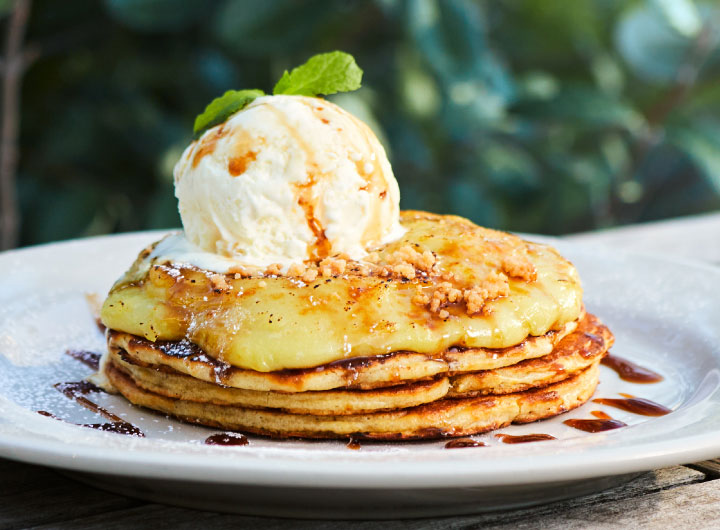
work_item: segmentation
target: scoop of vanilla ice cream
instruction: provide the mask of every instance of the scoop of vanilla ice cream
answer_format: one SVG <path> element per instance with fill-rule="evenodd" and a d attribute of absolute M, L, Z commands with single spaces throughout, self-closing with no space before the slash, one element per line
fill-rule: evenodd
<path fill-rule="evenodd" d="M 356 260 L 367 254 L 367 249 L 399 238 L 404 231 L 399 222 L 399 188 L 382 145 L 364 123 L 334 104 L 318 98 L 280 95 L 260 97 L 220 125 L 210 129 L 188 147 L 174 169 L 175 191 L 187 239 L 202 250 L 232 258 L 249 265 L 264 267 L 276 263 L 286 266 L 291 263 L 344 253 Z"/>

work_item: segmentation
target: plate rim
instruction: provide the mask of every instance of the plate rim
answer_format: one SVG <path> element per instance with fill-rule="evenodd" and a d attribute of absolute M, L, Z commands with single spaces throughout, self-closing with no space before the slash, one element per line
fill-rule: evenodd
<path fill-rule="evenodd" d="M 144 478 L 284 487 L 318 487 L 387 489 L 398 488 L 423 489 L 437 487 L 505 486 L 586 479 L 644 471 L 718 457 L 720 453 L 720 432 L 716 430 L 634 445 L 620 452 L 617 447 L 594 446 L 571 453 L 515 454 L 508 448 L 500 459 L 509 466 L 500 470 L 495 462 L 489 469 L 481 469 L 489 460 L 461 453 L 451 461 L 443 459 L 430 465 L 418 466 L 416 460 L 395 461 L 389 470 L 386 462 L 369 460 L 359 452 L 355 454 L 319 461 L 288 458 L 274 465 L 271 460 L 243 455 L 247 448 L 205 448 L 202 453 L 164 453 L 153 447 L 138 447 L 125 451 L 113 451 L 112 460 L 108 463 L 108 450 L 100 446 L 83 446 L 81 455 L 71 445 L 58 440 L 42 440 L 30 431 L 12 434 L 3 432 L 5 424 L 0 421 L 0 457 L 74 471 Z M 526 237 L 549 242 L 564 247 L 601 249 L 622 256 L 656 260 L 713 274 L 720 278 L 720 268 L 700 261 L 666 256 L 648 252 L 636 252 L 588 242 L 564 240 L 556 237 L 532 234 L 521 234 Z M 46 243 L 0 253 L 0 265 L 6 258 L 21 258 L 34 252 L 52 251 L 56 246 L 89 245 L 111 238 L 155 237 L 174 229 L 131 232 Z M 547 463 L 534 473 L 521 473 L 530 461 L 538 462 L 538 457 Z M 588 462 L 588 450 L 596 458 Z M 238 471 L 245 471 L 245 476 L 237 476 Z M 97 433 L 101 437 L 113 434 Z M 520 447 L 514 453 L 522 453 Z"/>

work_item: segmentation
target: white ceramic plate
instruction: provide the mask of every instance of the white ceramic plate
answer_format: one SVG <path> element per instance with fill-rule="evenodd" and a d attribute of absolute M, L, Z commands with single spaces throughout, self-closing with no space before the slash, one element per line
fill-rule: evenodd
<path fill-rule="evenodd" d="M 475 437 L 490 446 L 446 451 L 443 442 L 364 444 L 360 450 L 349 450 L 343 442 L 276 441 L 250 436 L 250 445 L 242 447 L 215 447 L 202 444 L 206 437 L 219 431 L 183 423 L 131 406 L 117 396 L 93 395 L 97 402 L 141 428 L 147 438 L 137 438 L 83 428 L 36 414 L 43 409 L 75 424 L 104 421 L 54 390 L 53 383 L 83 379 L 91 370 L 63 353 L 68 348 L 101 351 L 104 343 L 85 302 L 85 292 L 104 293 L 133 260 L 138 251 L 161 234 L 147 232 L 54 244 L 0 254 L 0 456 L 58 467 L 108 489 L 150 499 L 217 510 L 274 515 L 314 517 L 399 517 L 462 513 L 530 504 L 573 496 L 617 484 L 643 471 L 720 456 L 720 270 L 710 267 L 554 241 L 560 251 L 576 264 L 584 281 L 586 306 L 609 325 L 617 337 L 613 352 L 664 374 L 664 382 L 643 386 L 622 381 L 604 366 L 596 397 L 617 397 L 620 391 L 651 399 L 675 410 L 668 416 L 649 418 L 590 403 L 559 418 L 501 430 L 508 434 L 547 433 L 559 440 L 506 446 L 491 434 Z M 630 426 L 591 435 L 562 424 L 566 418 L 590 418 L 590 410 L 603 410 Z"/>

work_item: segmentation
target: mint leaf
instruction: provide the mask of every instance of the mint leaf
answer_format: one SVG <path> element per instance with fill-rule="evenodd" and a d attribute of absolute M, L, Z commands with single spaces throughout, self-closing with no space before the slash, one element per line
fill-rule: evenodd
<path fill-rule="evenodd" d="M 264 95 L 263 90 L 250 89 L 252 90 L 229 90 L 206 106 L 204 112 L 196 117 L 194 124 L 194 138 L 196 139 L 208 129 L 225 121 L 233 114 L 246 106 L 256 98 Z"/>
<path fill-rule="evenodd" d="M 336 51 L 313 56 L 304 64 L 295 68 L 290 72 L 285 71 L 282 77 L 274 87 L 273 94 L 312 96 L 333 94 L 339 92 L 348 92 L 360 88 L 363 73 L 351 55 L 340 51 Z"/>
<path fill-rule="evenodd" d="M 305 64 L 295 68 L 290 72 L 285 71 L 282 77 L 274 87 L 274 94 L 311 96 L 324 95 L 350 91 L 360 88 L 363 73 L 351 55 L 339 51 L 312 56 Z M 208 129 L 225 121 L 233 114 L 242 109 L 258 97 L 265 95 L 262 90 L 229 90 L 220 97 L 215 99 L 205 108 L 204 112 L 196 117 L 194 125 L 194 139 L 198 138 Z"/>

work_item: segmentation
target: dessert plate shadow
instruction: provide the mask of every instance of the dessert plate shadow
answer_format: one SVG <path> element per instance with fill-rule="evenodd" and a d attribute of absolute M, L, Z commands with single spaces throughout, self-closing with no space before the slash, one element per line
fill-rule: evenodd
<path fill-rule="evenodd" d="M 69 349 L 101 352 L 105 344 L 86 302 L 85 293 L 97 293 L 102 297 L 145 245 L 161 237 L 162 232 L 144 232 L 51 244 L 0 254 L 0 453 L 2 457 L 56 467 L 101 488 L 155 501 L 218 511 L 288 517 L 325 518 L 391 518 L 459 514 L 517 507 L 567 498 L 618 485 L 643 472 L 665 466 L 691 462 L 720 456 L 720 303 L 720 270 L 709 266 L 530 236 L 534 240 L 549 241 L 576 265 L 583 280 L 587 309 L 601 318 L 617 336 L 612 353 L 663 374 L 663 382 L 642 385 L 621 380 L 612 370 L 603 366 L 596 398 L 617 398 L 622 392 L 655 401 L 674 410 L 664 417 L 647 417 L 593 403 L 547 421 L 501 429 L 502 433 L 517 435 L 543 433 L 558 439 L 510 446 L 491 433 L 473 437 L 487 446 L 447 450 L 444 441 L 408 443 L 364 443 L 354 451 L 341 441 L 272 440 L 251 435 L 246 446 L 210 446 L 203 442 L 218 430 L 186 424 L 150 411 L 135 408 L 116 395 L 92 394 L 93 401 L 144 431 L 144 439 L 77 426 L 106 421 L 55 390 L 54 384 L 81 380 L 93 371 L 64 352 Z M 569 418 L 588 418 L 599 409 L 628 424 L 626 428 L 587 434 L 562 423 Z M 37 413 L 46 410 L 63 421 Z"/>

